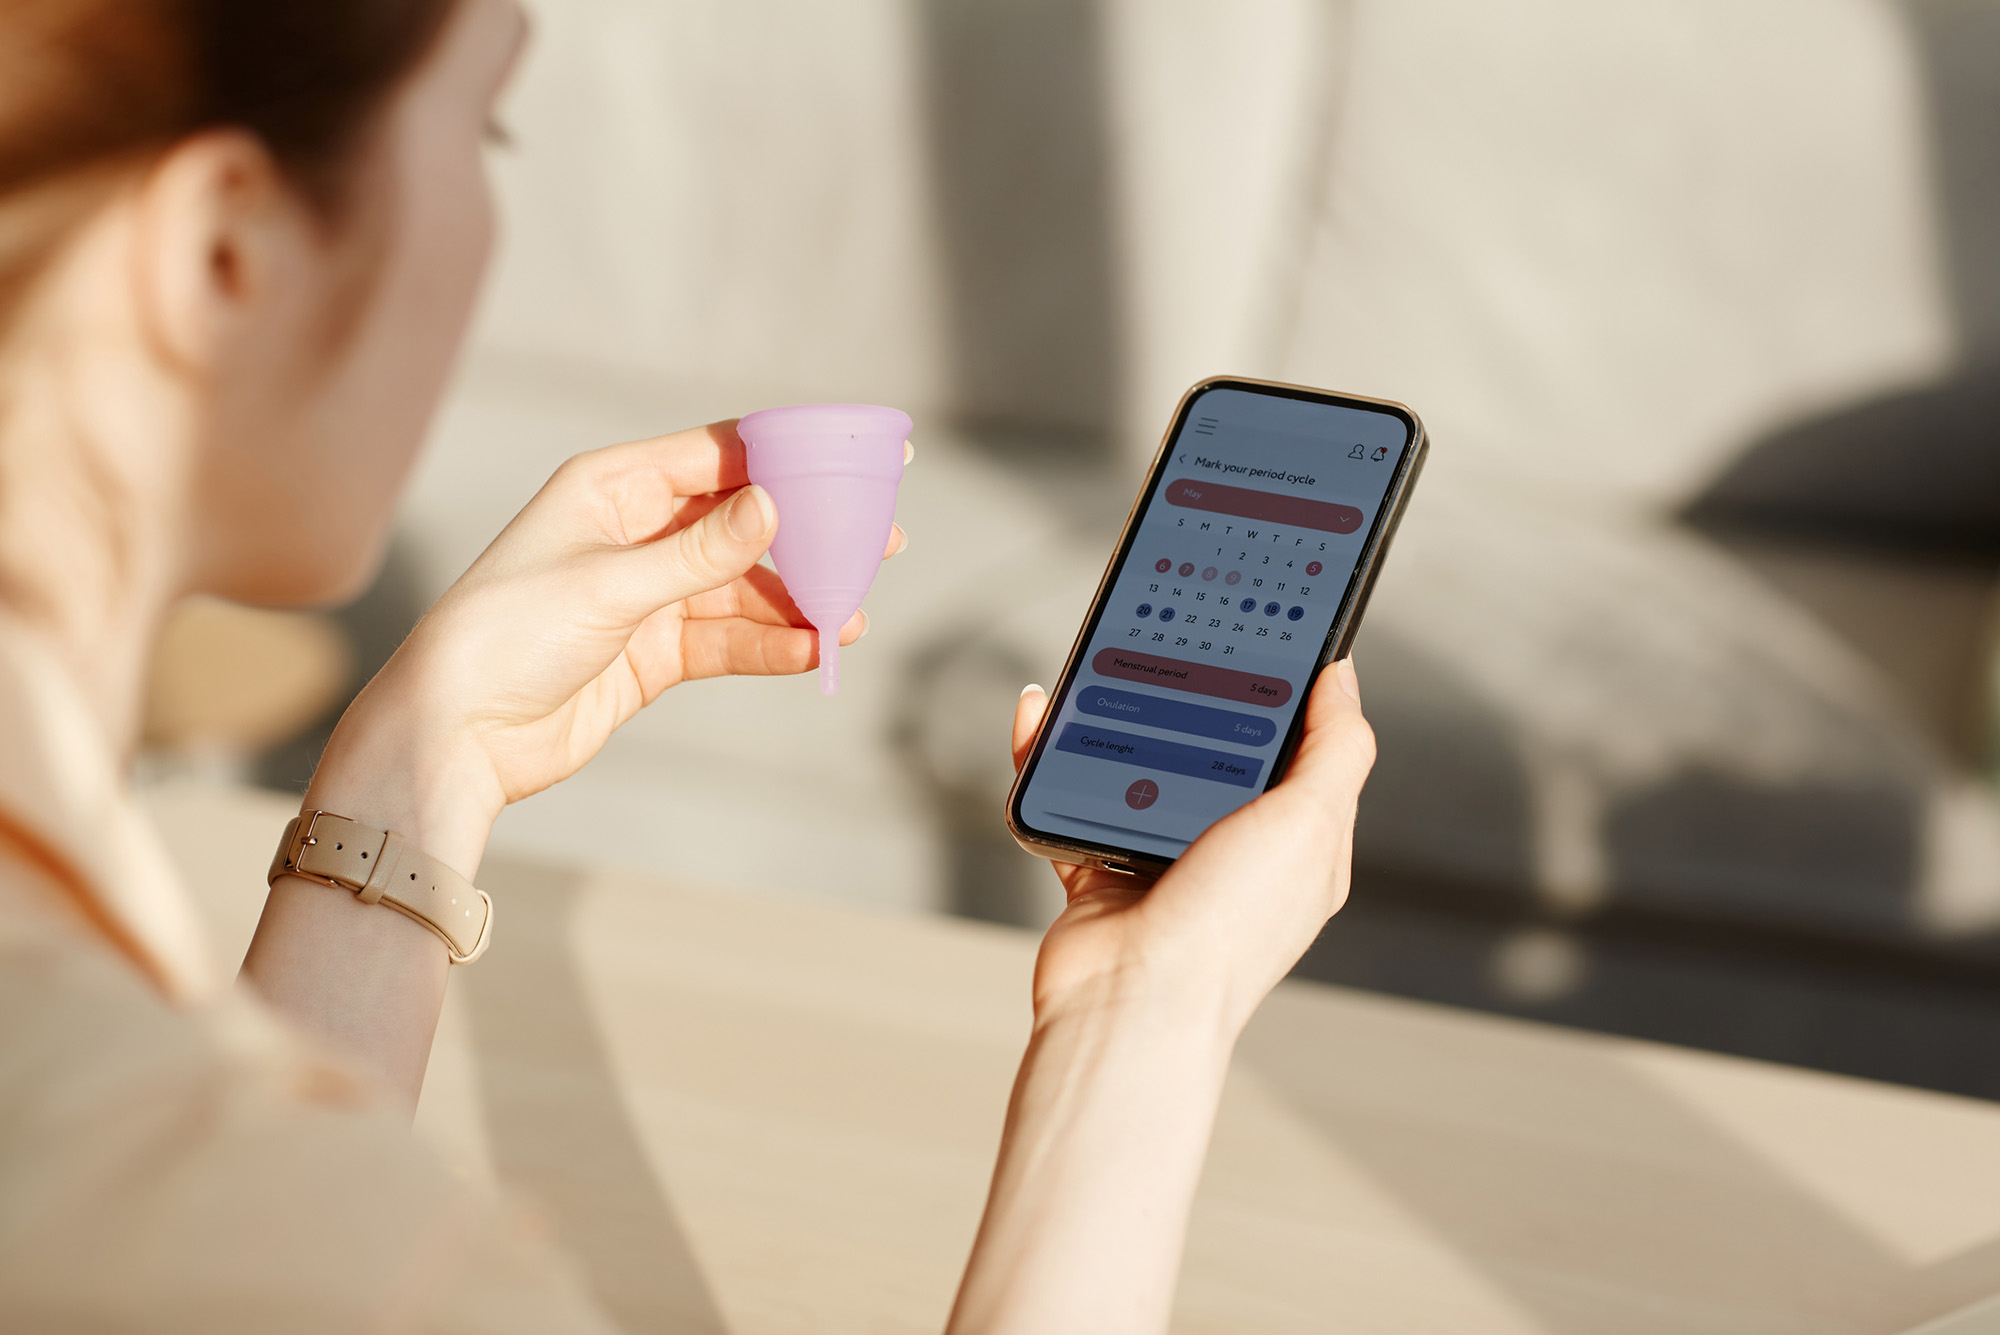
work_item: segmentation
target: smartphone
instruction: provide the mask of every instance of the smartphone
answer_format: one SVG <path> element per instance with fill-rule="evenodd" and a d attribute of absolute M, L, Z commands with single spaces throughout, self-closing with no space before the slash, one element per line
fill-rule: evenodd
<path fill-rule="evenodd" d="M 1008 828 L 1024 849 L 1050 859 L 1149 875 L 1163 871 L 1211 824 L 1251 800 L 1281 777 L 1300 740 L 1304 702 L 1322 670 L 1346 655 L 1429 447 L 1421 420 L 1399 403 L 1273 382 L 1220 376 L 1198 383 L 1184 396 L 1137 498 L 1050 702 L 1045 723 L 1008 796 Z"/>

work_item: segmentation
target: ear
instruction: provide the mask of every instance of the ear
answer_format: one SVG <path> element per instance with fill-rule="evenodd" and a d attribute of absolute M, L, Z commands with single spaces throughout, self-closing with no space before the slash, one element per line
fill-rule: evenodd
<path fill-rule="evenodd" d="M 299 272 L 300 251 L 310 245 L 312 221 L 305 206 L 288 187 L 272 156 L 254 136 L 238 131 L 216 129 L 177 144 L 147 175 L 138 202 L 135 271 L 141 315 L 149 340 L 169 363 L 198 374 L 207 372 L 286 303 L 286 287 Z"/>

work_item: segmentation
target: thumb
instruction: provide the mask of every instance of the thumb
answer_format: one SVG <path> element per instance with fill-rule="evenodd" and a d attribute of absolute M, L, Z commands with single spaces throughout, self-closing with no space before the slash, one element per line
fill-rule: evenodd
<path fill-rule="evenodd" d="M 754 484 L 743 487 L 696 522 L 649 543 L 617 553 L 618 600 L 637 620 L 664 606 L 719 588 L 743 576 L 768 549 L 777 528 L 777 512 L 768 492 Z"/>
<path fill-rule="evenodd" d="M 1018 700 L 1014 720 L 1011 744 L 1014 766 L 1017 772 L 1022 766 L 1041 726 L 1049 706 L 1049 699 L 1044 688 L 1034 683 L 1024 688 Z"/>
<path fill-rule="evenodd" d="M 1321 674 L 1306 705 L 1306 723 L 1300 746 L 1280 786 L 1312 789 L 1329 798 L 1337 794 L 1349 798 L 1358 794 L 1374 762 L 1376 751 L 1374 732 L 1362 714 L 1358 682 L 1350 661 L 1343 660 Z"/>

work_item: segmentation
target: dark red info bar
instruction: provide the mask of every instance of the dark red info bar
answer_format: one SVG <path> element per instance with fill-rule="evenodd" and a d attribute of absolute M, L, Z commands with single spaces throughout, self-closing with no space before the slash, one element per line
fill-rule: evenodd
<path fill-rule="evenodd" d="M 1165 492 L 1166 501 L 1176 506 L 1341 534 L 1355 533 L 1365 518 L 1360 510 L 1350 506 L 1183 478 L 1170 483 Z"/>
<path fill-rule="evenodd" d="M 1106 648 L 1093 657 L 1092 668 L 1099 676 L 1146 683 L 1165 688 L 1202 694 L 1223 699 L 1274 708 L 1284 705 L 1294 693 L 1291 684 L 1283 679 L 1189 661 L 1133 653 L 1117 648 Z"/>

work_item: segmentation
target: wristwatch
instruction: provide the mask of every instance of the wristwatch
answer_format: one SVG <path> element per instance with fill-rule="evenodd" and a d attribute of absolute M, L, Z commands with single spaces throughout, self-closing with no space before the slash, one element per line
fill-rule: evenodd
<path fill-rule="evenodd" d="M 479 958 L 489 942 L 493 906 L 489 896 L 445 864 L 406 843 L 400 836 L 326 811 L 311 811 L 294 818 L 288 825 L 267 877 L 268 884 L 286 873 L 355 893 L 363 903 L 377 903 L 408 916 L 437 935 L 446 944 L 453 964 L 468 964 Z"/>

